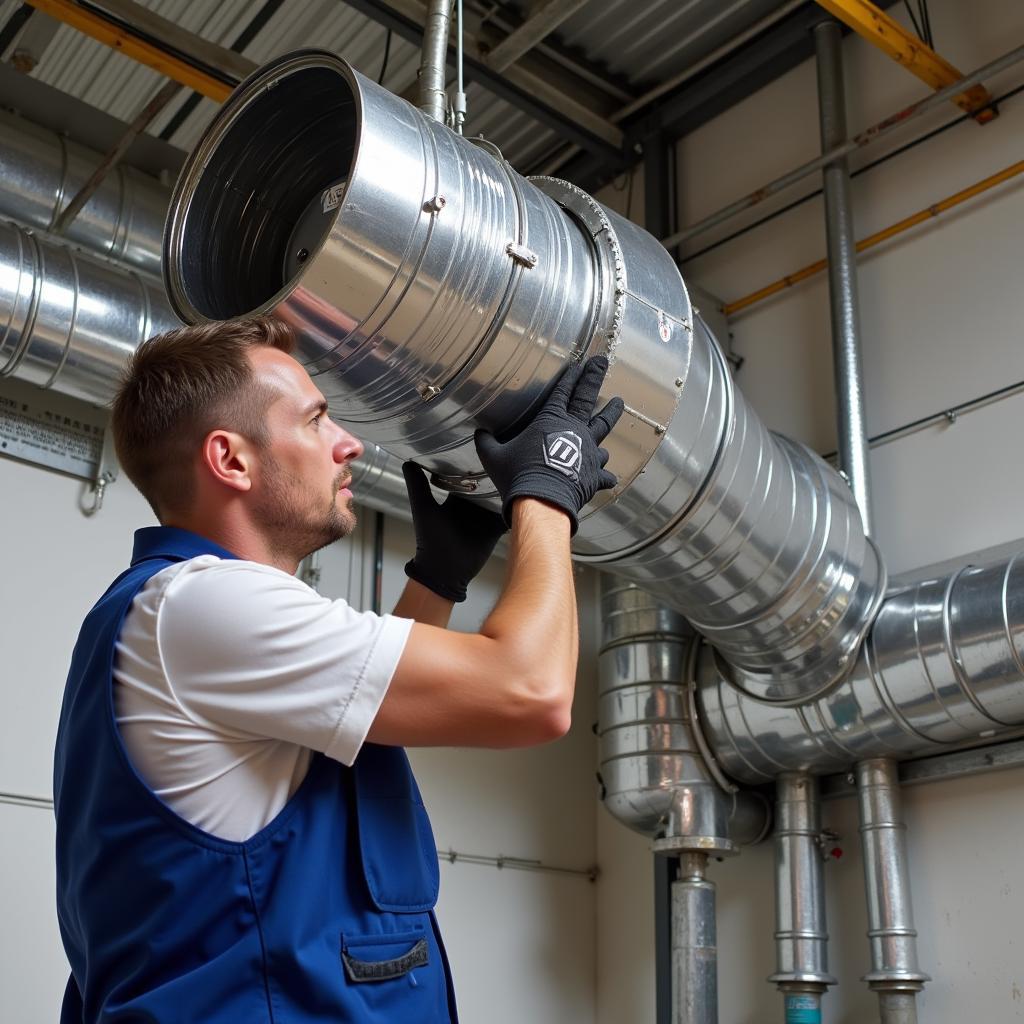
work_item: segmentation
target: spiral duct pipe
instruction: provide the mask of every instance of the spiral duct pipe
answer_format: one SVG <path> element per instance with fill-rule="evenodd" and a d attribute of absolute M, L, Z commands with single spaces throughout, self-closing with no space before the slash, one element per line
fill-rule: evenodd
<path fill-rule="evenodd" d="M 697 638 L 681 616 L 630 584 L 604 577 L 601 600 L 602 642 L 598 660 L 599 699 L 598 712 L 599 761 L 605 808 L 623 824 L 655 840 L 655 849 L 662 852 L 696 851 L 721 855 L 763 838 L 769 823 L 766 805 L 758 795 L 718 786 L 708 770 L 694 736 L 684 680 L 685 664 Z"/>
<path fill-rule="evenodd" d="M 119 371 L 132 351 L 150 336 L 179 325 L 159 287 L 140 276 L 34 234 L 10 222 L 0 221 L 0 375 L 15 377 L 44 388 L 51 388 L 94 404 L 105 404 L 113 395 Z"/>
<path fill-rule="evenodd" d="M 698 664 L 698 701 L 702 730 L 719 764 L 735 779 L 752 783 L 767 781 L 784 771 L 836 772 L 870 758 L 906 759 L 936 753 L 949 745 L 989 740 L 1024 724 L 1024 552 L 990 565 L 966 566 L 944 576 L 924 581 L 887 598 L 849 678 L 829 694 L 800 708 L 773 707 L 737 692 L 720 673 L 712 651 L 703 651 Z"/>
<path fill-rule="evenodd" d="M 637 581 L 686 615 L 717 647 L 735 684 L 762 699 L 794 703 L 828 690 L 847 672 L 884 591 L 885 573 L 843 480 L 806 448 L 768 433 L 734 387 L 718 345 L 693 310 L 676 266 L 654 238 L 565 182 L 545 178 L 526 181 L 489 148 L 458 136 L 324 52 L 303 51 L 276 59 L 241 85 L 219 112 L 183 169 L 173 195 L 165 234 L 164 275 L 172 307 L 188 323 L 263 312 L 292 323 L 299 337 L 299 356 L 328 399 L 333 415 L 360 436 L 430 469 L 439 485 L 494 504 L 496 496 L 477 459 L 471 437 L 478 426 L 509 437 L 528 420 L 563 367 L 590 354 L 608 353 L 611 364 L 604 395 L 622 395 L 627 412 L 606 443 L 619 485 L 587 506 L 574 545 L 575 558 Z"/>
<path fill-rule="evenodd" d="M 52 229 L 60 213 L 103 160 L 103 155 L 5 111 L 0 111 L 0 215 L 13 218 L 25 225 L 45 232 Z M 107 176 L 67 229 L 65 239 L 149 274 L 160 274 L 161 238 L 170 192 L 155 179 L 120 163 Z"/>

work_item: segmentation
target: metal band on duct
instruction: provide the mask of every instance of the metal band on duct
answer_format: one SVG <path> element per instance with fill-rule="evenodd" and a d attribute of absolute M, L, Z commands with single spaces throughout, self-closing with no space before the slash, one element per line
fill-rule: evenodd
<path fill-rule="evenodd" d="M 806 770 L 818 773 L 842 771 L 867 758 L 890 757 L 899 760 L 936 753 L 948 745 L 990 739 L 1024 724 L 1024 555 L 1019 554 L 992 565 L 964 567 L 944 577 L 928 580 L 886 599 L 849 679 L 827 696 L 801 708 L 772 707 L 740 695 L 719 675 L 712 652 L 702 652 L 698 671 L 701 726 L 718 762 L 734 779 L 754 783 L 767 781 L 785 770 Z"/>
<path fill-rule="evenodd" d="M 122 365 L 139 344 L 154 334 L 179 326 L 157 283 L 36 235 L 9 222 L 0 221 L 0 376 L 13 376 L 44 388 L 50 388 L 94 404 L 105 404 L 113 395 Z"/>
<path fill-rule="evenodd" d="M 526 422 L 566 363 L 606 351 L 612 363 L 603 393 L 622 395 L 628 411 L 606 443 L 620 484 L 584 510 L 574 556 L 635 580 L 686 614 L 719 647 L 737 685 L 765 699 L 796 702 L 828 690 L 845 674 L 884 590 L 884 572 L 842 479 L 805 448 L 769 434 L 733 386 L 718 346 L 694 313 L 675 264 L 654 238 L 567 183 L 548 178 L 529 183 L 486 148 L 456 135 L 325 52 L 304 51 L 277 59 L 241 85 L 218 113 L 178 178 L 165 235 L 164 276 L 172 305 L 187 323 L 267 312 L 293 324 L 300 338 L 299 355 L 328 399 L 333 415 L 361 437 L 428 468 L 445 487 L 491 502 L 495 494 L 477 459 L 471 437 L 478 426 L 508 437 Z"/>
<path fill-rule="evenodd" d="M 0 214 L 42 231 L 51 230 L 61 212 L 103 159 L 103 155 L 72 142 L 57 133 L 28 122 L 5 111 L 0 111 Z M 161 238 L 170 192 L 154 178 L 121 164 L 113 168 L 67 229 L 66 240 L 153 275 L 160 273 Z"/>

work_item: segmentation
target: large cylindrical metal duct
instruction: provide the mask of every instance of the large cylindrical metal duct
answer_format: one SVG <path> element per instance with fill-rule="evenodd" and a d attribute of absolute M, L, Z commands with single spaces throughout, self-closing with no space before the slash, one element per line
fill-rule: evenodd
<path fill-rule="evenodd" d="M 113 395 L 120 369 L 137 346 L 154 334 L 180 326 L 157 283 L 32 233 L 10 222 L 0 221 L 0 376 L 11 376 L 96 404 L 105 404 Z"/>
<path fill-rule="evenodd" d="M 622 395 L 627 412 L 606 443 L 619 486 L 598 496 L 582 515 L 574 556 L 639 581 L 714 639 L 738 685 L 766 700 L 798 701 L 828 689 L 847 671 L 884 590 L 884 571 L 843 480 L 806 448 L 769 434 L 733 386 L 719 347 L 693 311 L 676 266 L 655 239 L 566 182 L 523 179 L 489 149 L 456 135 L 325 52 L 305 51 L 279 58 L 244 82 L 221 109 L 184 168 L 175 190 L 165 237 L 165 280 L 173 307 L 188 323 L 265 312 L 294 324 L 300 338 L 299 355 L 327 397 L 334 415 L 362 437 L 428 467 L 445 486 L 494 503 L 494 489 L 482 472 L 471 437 L 478 426 L 509 437 L 529 419 L 564 366 L 589 354 L 607 353 L 612 364 L 603 393 Z"/>
<path fill-rule="evenodd" d="M 692 850 L 718 854 L 735 853 L 740 844 L 759 841 L 768 829 L 767 807 L 757 794 L 722 789 L 711 776 L 692 731 L 685 674 L 696 636 L 681 616 L 635 586 L 605 577 L 601 600 L 602 644 L 598 660 L 599 686 L 597 731 L 604 806 L 623 824 L 653 839 L 655 849 L 665 853 Z"/>
<path fill-rule="evenodd" d="M 784 770 L 805 770 L 820 773 L 847 770 L 859 761 L 876 757 L 904 759 L 936 753 L 948 745 L 988 740 L 1024 724 L 1024 556 L 1023 552 L 992 565 L 966 566 L 943 577 L 927 580 L 887 598 L 850 677 L 828 695 L 801 708 L 773 707 L 740 694 L 720 675 L 712 652 L 703 651 L 698 665 L 698 700 L 702 730 L 719 763 L 733 778 L 750 783 L 765 782 Z"/>
<path fill-rule="evenodd" d="M 29 227 L 45 231 L 52 229 L 59 215 L 103 159 L 103 155 L 5 111 L 0 111 L 0 216 L 10 217 Z M 121 163 L 113 168 L 67 229 L 65 239 L 153 275 L 160 273 L 161 237 L 171 191 L 152 178 Z"/>

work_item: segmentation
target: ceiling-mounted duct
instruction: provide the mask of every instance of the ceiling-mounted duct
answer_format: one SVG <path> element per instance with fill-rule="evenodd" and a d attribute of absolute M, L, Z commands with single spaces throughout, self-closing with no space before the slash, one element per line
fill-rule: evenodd
<path fill-rule="evenodd" d="M 769 434 L 734 387 L 718 346 L 693 311 L 675 265 L 657 240 L 567 183 L 552 179 L 524 180 L 489 147 L 461 138 L 326 53 L 306 51 L 279 58 L 241 85 L 218 113 L 184 168 L 175 190 L 165 236 L 165 279 L 172 306 L 188 322 L 267 312 L 295 325 L 300 356 L 328 399 L 333 414 L 360 436 L 426 466 L 450 489 L 494 500 L 471 441 L 477 426 L 508 436 L 528 420 L 565 364 L 606 351 L 612 363 L 604 392 L 623 396 L 628 410 L 607 443 L 619 486 L 595 499 L 582 516 L 573 554 L 639 582 L 685 614 L 720 650 L 737 685 L 766 700 L 796 702 L 827 690 L 846 673 L 882 596 L 886 575 L 842 479 L 805 447 Z"/>

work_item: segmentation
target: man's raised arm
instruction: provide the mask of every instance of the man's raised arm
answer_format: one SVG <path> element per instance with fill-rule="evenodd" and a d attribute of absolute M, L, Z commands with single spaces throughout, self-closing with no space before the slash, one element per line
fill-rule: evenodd
<path fill-rule="evenodd" d="M 512 528 L 507 579 L 496 606 L 476 634 L 455 633 L 430 624 L 441 610 L 419 587 L 450 601 L 454 592 L 444 570 L 452 559 L 421 557 L 421 527 L 417 526 L 417 555 L 407 568 L 412 581 L 395 610 L 417 619 L 368 738 L 372 742 L 400 745 L 524 746 L 556 738 L 568 730 L 578 654 L 578 632 L 570 544 L 580 509 L 600 490 L 615 485 L 615 478 L 604 467 L 609 455 L 600 445 L 622 413 L 622 400 L 612 399 L 598 415 L 592 415 L 608 364 L 602 356 L 566 371 L 535 420 L 513 439 L 502 445 L 487 433 L 478 434 L 477 445 L 482 463 L 502 496 L 504 521 Z M 418 512 L 413 482 L 409 484 L 415 517 Z"/>

